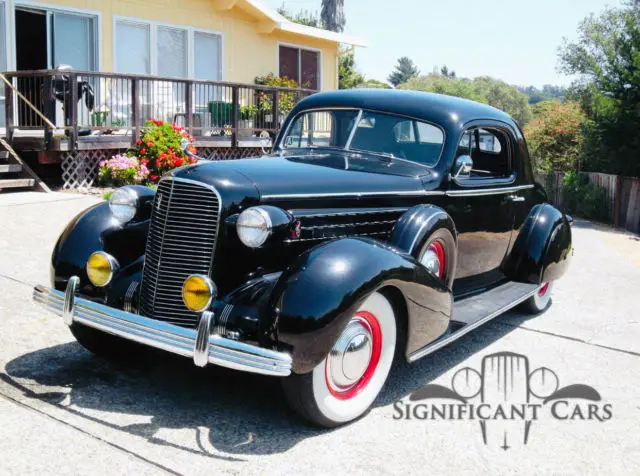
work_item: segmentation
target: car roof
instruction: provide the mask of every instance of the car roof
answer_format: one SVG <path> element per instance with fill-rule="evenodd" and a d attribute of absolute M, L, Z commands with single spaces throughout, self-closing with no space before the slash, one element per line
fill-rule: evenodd
<path fill-rule="evenodd" d="M 348 90 L 337 90 L 317 93 L 304 99 L 298 103 L 292 112 L 296 113 L 305 109 L 340 107 L 361 108 L 399 114 L 447 126 L 459 128 L 471 120 L 484 119 L 496 120 L 513 124 L 513 119 L 506 113 L 493 107 L 473 101 L 456 97 L 440 94 L 406 90 L 368 89 L 350 89 Z"/>

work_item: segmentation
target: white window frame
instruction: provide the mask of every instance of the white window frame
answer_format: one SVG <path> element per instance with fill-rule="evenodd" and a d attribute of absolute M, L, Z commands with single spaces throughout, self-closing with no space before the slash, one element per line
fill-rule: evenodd
<path fill-rule="evenodd" d="M 224 80 L 224 36 L 222 32 L 192 27 L 191 26 L 158 22 L 127 16 L 113 15 L 112 26 L 113 30 L 113 42 L 112 46 L 113 56 L 113 70 L 117 72 L 117 49 L 116 26 L 118 22 L 126 22 L 140 25 L 149 26 L 150 32 L 150 75 L 158 75 L 157 40 L 157 31 L 158 27 L 163 27 L 183 30 L 187 32 L 187 75 L 185 79 L 194 79 L 195 73 L 195 42 L 194 33 L 201 33 L 218 36 L 220 38 L 219 67 L 219 80 Z"/>
<path fill-rule="evenodd" d="M 318 89 L 319 91 L 323 90 L 323 53 L 322 49 L 314 48 L 297 44 L 285 42 L 277 42 L 276 53 L 276 65 L 279 77 L 280 75 L 280 48 L 281 46 L 298 49 L 298 78 L 296 82 L 300 83 L 302 63 L 301 58 L 301 51 L 304 50 L 318 53 Z M 303 87 L 300 84 L 299 87 Z"/>
<path fill-rule="evenodd" d="M 73 14 L 94 17 L 94 27 L 96 31 L 96 40 L 94 46 L 94 53 L 96 61 L 96 71 L 103 71 L 101 46 L 102 42 L 102 12 L 98 11 L 30 1 L 31 0 L 5 0 L 6 16 L 8 24 L 7 32 L 9 49 L 10 55 L 8 55 L 8 69 L 15 71 L 17 66 L 17 47 L 15 39 L 16 26 L 15 21 L 15 11 L 17 7 L 30 8 L 37 10 L 45 10 L 47 13 L 47 22 L 51 21 L 49 13 L 58 13 Z M 47 37 L 47 59 L 49 63 L 52 59 L 51 54 L 51 39 Z M 48 66 L 53 69 L 53 64 Z"/>

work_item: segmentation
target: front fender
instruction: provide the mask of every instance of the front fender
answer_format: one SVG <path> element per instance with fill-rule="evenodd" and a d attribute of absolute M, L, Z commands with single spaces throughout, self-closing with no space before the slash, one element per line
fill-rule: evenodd
<path fill-rule="evenodd" d="M 448 327 L 452 306 L 452 296 L 444 284 L 433 276 L 412 257 L 376 240 L 365 238 L 344 238 L 319 245 L 302 254 L 282 275 L 275 286 L 270 304 L 271 313 L 274 317 L 272 328 L 279 343 L 290 349 L 293 359 L 293 370 L 297 373 L 308 373 L 325 358 L 346 325 L 363 301 L 373 292 L 386 287 L 396 288 L 401 294 L 404 306 L 395 306 L 396 320 L 408 319 L 408 353 L 439 337 Z"/>
<path fill-rule="evenodd" d="M 570 220 L 566 215 L 547 203 L 537 205 L 532 208 L 521 229 L 503 268 L 504 272 L 511 280 L 536 284 L 557 280 L 566 272 L 572 256 L 572 242 Z"/>
<path fill-rule="evenodd" d="M 89 283 L 85 268 L 89 256 L 96 251 L 104 251 L 114 256 L 118 261 L 123 272 L 127 266 L 131 265 L 142 257 L 144 253 L 150 219 L 135 219 L 131 222 L 124 224 L 114 218 L 111 213 L 107 202 L 102 202 L 87 209 L 76 216 L 65 229 L 60 236 L 53 250 L 51 261 L 51 275 L 52 287 L 63 291 L 70 276 L 76 275 L 80 277 L 81 285 L 81 292 L 94 296 L 98 292 Z"/>

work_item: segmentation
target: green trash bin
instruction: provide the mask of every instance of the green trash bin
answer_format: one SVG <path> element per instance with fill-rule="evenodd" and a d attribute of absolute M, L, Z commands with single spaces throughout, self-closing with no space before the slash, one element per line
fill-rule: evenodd
<path fill-rule="evenodd" d="M 233 104 L 228 102 L 220 101 L 212 101 L 208 103 L 208 110 L 211 114 L 211 126 L 214 128 L 222 128 L 226 125 L 231 125 L 233 120 Z M 240 115 L 239 105 L 237 105 L 238 113 L 238 118 Z"/>

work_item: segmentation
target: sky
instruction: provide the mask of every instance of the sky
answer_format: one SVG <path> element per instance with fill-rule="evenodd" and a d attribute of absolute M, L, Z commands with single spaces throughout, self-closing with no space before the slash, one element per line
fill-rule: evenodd
<path fill-rule="evenodd" d="M 540 87 L 545 84 L 568 85 L 572 79 L 557 72 L 557 52 L 563 38 L 576 39 L 579 22 L 591 13 L 598 13 L 607 6 L 620 6 L 623 0 L 345 0 L 346 34 L 362 37 L 369 42 L 368 48 L 356 48 L 356 68 L 368 78 L 386 80 L 400 56 L 409 56 L 425 74 L 445 64 L 459 76 L 471 78 L 486 75 L 501 79 L 511 84 Z M 320 13 L 321 0 L 284 0 L 286 8 L 291 11 L 306 10 Z M 281 7 L 283 0 L 265 0 L 273 7 Z"/>

